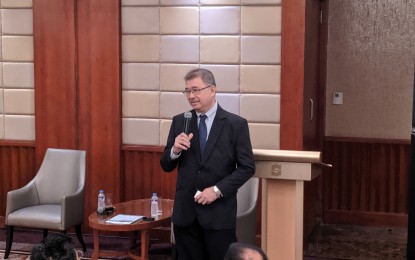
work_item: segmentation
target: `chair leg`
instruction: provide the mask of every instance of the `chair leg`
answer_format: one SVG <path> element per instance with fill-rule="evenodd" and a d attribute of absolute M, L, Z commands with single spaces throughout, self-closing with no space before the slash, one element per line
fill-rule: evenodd
<path fill-rule="evenodd" d="M 77 237 L 82 246 L 83 250 L 83 252 L 86 252 L 86 246 L 83 240 L 82 233 L 81 225 L 77 225 L 75 228 L 76 234 Z"/>
<path fill-rule="evenodd" d="M 10 253 L 12 245 L 13 238 L 13 234 L 14 228 L 15 227 L 6 225 L 6 245 L 4 259 L 8 259 L 8 257 Z"/>
<path fill-rule="evenodd" d="M 48 229 L 43 229 L 43 238 L 46 238 L 48 235 Z"/>
<path fill-rule="evenodd" d="M 176 260 L 180 259 L 178 257 L 176 246 L 175 244 L 172 244 L 172 260 Z"/>
<path fill-rule="evenodd" d="M 141 242 L 141 241 L 138 240 L 139 236 L 139 231 L 133 231 L 131 236 L 130 243 L 130 250 L 132 250 L 138 248 L 139 248 L 139 246 Z"/>

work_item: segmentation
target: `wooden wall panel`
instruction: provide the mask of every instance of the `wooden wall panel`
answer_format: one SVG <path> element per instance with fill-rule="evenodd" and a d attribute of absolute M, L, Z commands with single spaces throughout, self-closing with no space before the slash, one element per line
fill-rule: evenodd
<path fill-rule="evenodd" d="M 36 175 L 35 158 L 35 152 L 34 143 L 28 142 L 10 142 L 0 141 L 0 211 L 0 215 L 4 216 L 6 209 L 7 192 L 24 186 L 26 184 Z M 4 225 L 4 221 L 0 221 L 0 227 Z"/>
<path fill-rule="evenodd" d="M 87 164 L 88 168 L 85 211 L 90 214 L 96 207 L 98 190 L 102 189 L 113 194 L 114 200 L 118 200 L 120 196 L 121 156 L 121 68 L 120 23 L 121 11 L 120 0 L 77 0 L 77 32 L 78 100 L 78 136 L 79 148 L 87 151 Z"/>
<path fill-rule="evenodd" d="M 121 187 L 120 194 L 120 200 L 124 201 L 136 199 L 150 198 L 153 192 L 157 192 L 159 197 L 169 199 L 174 199 L 177 173 L 177 170 L 170 173 L 165 173 L 160 166 L 160 158 L 164 148 L 159 146 L 130 146 L 126 145 L 122 147 L 122 174 L 120 182 Z M 158 230 L 158 232 L 151 233 L 151 237 L 163 243 L 170 243 L 170 225 L 167 225 L 166 228 Z"/>
<path fill-rule="evenodd" d="M 48 147 L 78 149 L 87 150 L 87 171 L 85 196 L 86 196 L 85 212 L 86 216 L 96 208 L 96 195 L 101 188 L 113 193 L 116 200 L 119 196 L 120 185 L 121 129 L 121 62 L 120 33 L 121 8 L 119 0 L 56 0 L 52 1 L 44 0 L 33 0 L 35 53 L 34 58 L 35 72 L 36 146 L 36 158 L 39 166 L 43 158 L 44 152 Z"/>
<path fill-rule="evenodd" d="M 280 125 L 280 148 L 291 150 L 303 150 L 303 110 L 304 88 L 304 63 L 305 41 L 305 0 L 290 0 L 288 1 L 282 1 L 282 21 L 281 56 L 281 92 Z"/>
<path fill-rule="evenodd" d="M 379 140 L 344 138 L 326 138 L 324 148 L 324 161 L 333 164 L 333 168 L 323 168 L 323 189 L 324 205 L 323 222 L 328 223 L 356 224 L 374 226 L 400 226 L 405 227 L 407 223 L 407 189 L 407 183 L 409 166 L 410 146 L 409 141 L 389 140 Z"/>
<path fill-rule="evenodd" d="M 35 128 L 36 152 L 37 166 L 39 167 L 42 161 L 47 148 L 77 148 L 77 125 L 78 127 L 77 110 L 76 67 L 75 6 L 73 1 L 61 0 L 33 0 L 34 71 L 35 85 L 35 117 L 36 115 Z"/>
<path fill-rule="evenodd" d="M 150 198 L 152 192 L 156 192 L 163 198 L 174 199 L 176 180 L 177 174 L 177 170 L 170 173 L 165 173 L 160 166 L 160 158 L 163 151 L 163 147 L 137 146 L 125 146 L 123 149 L 123 183 L 122 200 L 128 200 L 142 198 Z"/>

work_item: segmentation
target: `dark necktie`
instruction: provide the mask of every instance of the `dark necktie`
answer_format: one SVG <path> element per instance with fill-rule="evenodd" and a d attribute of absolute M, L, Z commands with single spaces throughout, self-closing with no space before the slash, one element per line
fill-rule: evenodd
<path fill-rule="evenodd" d="M 206 144 L 207 134 L 207 127 L 205 121 L 207 117 L 206 115 L 200 115 L 199 118 L 200 118 L 199 127 L 199 136 L 200 148 L 202 154 L 203 152 Z"/>

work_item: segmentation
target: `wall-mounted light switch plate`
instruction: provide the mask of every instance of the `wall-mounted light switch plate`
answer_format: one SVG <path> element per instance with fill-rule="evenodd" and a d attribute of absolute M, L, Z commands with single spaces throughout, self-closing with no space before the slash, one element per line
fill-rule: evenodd
<path fill-rule="evenodd" d="M 335 105 L 339 105 L 343 104 L 343 93 L 341 92 L 334 92 L 333 95 L 333 104 Z"/>

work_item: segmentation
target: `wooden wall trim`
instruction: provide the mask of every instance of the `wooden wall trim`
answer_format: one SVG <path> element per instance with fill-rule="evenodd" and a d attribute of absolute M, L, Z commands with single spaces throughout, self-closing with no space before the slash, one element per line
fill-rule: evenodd
<path fill-rule="evenodd" d="M 135 151 L 152 152 L 157 152 L 161 153 L 164 151 L 165 147 L 166 146 L 154 146 L 136 145 L 123 145 L 122 148 L 122 150 L 127 151 Z"/>
<path fill-rule="evenodd" d="M 406 228 L 408 223 L 408 218 L 407 214 L 386 213 L 380 212 L 364 212 L 352 211 L 330 210 L 326 210 L 325 213 L 325 223 L 332 224 L 358 225 L 365 226 L 374 226 L 395 227 L 399 227 Z"/>
<path fill-rule="evenodd" d="M 280 120 L 280 148 L 290 150 L 303 150 L 303 110 L 304 88 L 304 71 L 305 31 L 305 0 L 290 0 L 288 1 L 282 1 L 282 21 L 281 56 L 281 97 Z"/>
<path fill-rule="evenodd" d="M 373 143 L 384 144 L 400 144 L 407 145 L 411 143 L 411 139 L 395 139 L 375 138 L 371 138 L 351 137 L 343 137 L 328 136 L 324 137 L 325 141 L 349 142 L 360 143 L 370 143 L 375 144 Z"/>
<path fill-rule="evenodd" d="M 11 141 L 5 140 L 7 141 L 0 140 L 0 147 L 2 146 L 19 147 L 35 147 L 35 142 L 29 141 Z"/>

